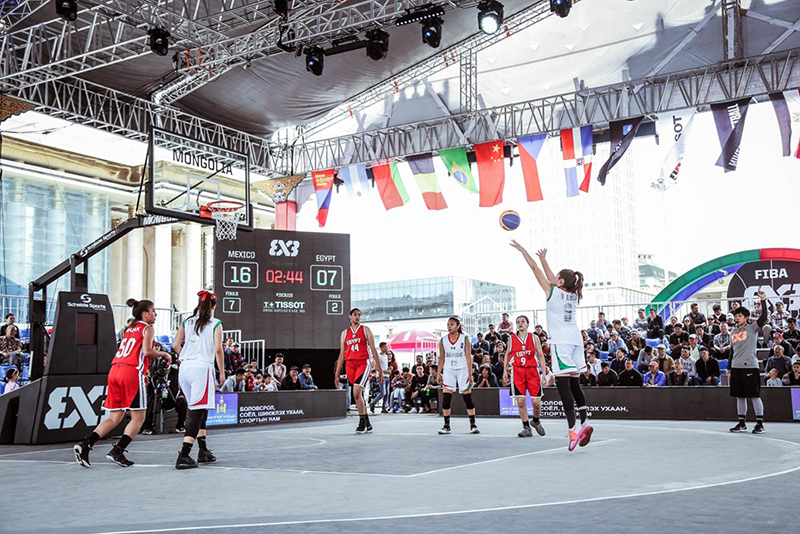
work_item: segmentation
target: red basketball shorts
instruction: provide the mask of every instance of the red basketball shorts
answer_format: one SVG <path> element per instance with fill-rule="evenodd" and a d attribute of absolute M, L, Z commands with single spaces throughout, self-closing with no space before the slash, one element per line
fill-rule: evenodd
<path fill-rule="evenodd" d="M 120 364 L 112 366 L 108 376 L 108 390 L 106 399 L 104 403 L 104 408 L 109 411 L 130 409 L 131 410 L 145 410 L 147 407 L 147 398 L 145 376 L 134 367 L 129 365 Z"/>
<path fill-rule="evenodd" d="M 540 375 L 537 367 L 511 367 L 511 397 L 525 396 L 527 392 L 533 398 L 542 396 L 542 391 Z"/>
<path fill-rule="evenodd" d="M 370 374 L 372 367 L 371 362 L 368 358 L 367 360 L 347 360 L 345 364 L 348 382 L 352 385 L 358 385 L 365 388 L 370 378 Z"/>

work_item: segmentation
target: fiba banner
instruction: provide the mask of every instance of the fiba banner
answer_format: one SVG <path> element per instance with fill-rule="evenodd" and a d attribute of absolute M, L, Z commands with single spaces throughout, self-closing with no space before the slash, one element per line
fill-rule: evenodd
<path fill-rule="evenodd" d="M 658 127 L 658 132 L 662 142 L 669 139 L 668 147 L 670 148 L 664 161 L 660 173 L 660 177 L 664 178 L 668 177 L 675 181 L 678 177 L 693 124 L 696 112 L 694 108 L 686 110 L 683 110 L 666 115 L 659 116 Z"/>
<path fill-rule="evenodd" d="M 751 307 L 757 299 L 756 295 L 759 290 L 763 290 L 773 306 L 779 299 L 783 301 L 786 310 L 796 317 L 800 311 L 800 262 L 786 261 L 761 261 L 743 264 L 732 277 L 728 289 L 727 298 L 741 300 L 744 306 Z"/>
<path fill-rule="evenodd" d="M 715 166 L 724 167 L 726 173 L 737 170 L 740 149 L 750 98 L 746 98 L 732 102 L 720 104 L 712 104 L 711 108 L 721 147 L 721 153 Z"/>

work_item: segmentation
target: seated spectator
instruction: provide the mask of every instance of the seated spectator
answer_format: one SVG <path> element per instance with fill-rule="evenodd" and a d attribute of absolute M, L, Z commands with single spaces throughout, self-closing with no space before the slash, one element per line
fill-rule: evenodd
<path fill-rule="evenodd" d="M 695 367 L 695 383 L 704 386 L 718 386 L 720 383 L 720 368 L 717 360 L 710 356 L 710 351 L 705 346 L 700 350 L 701 358 L 694 363 Z"/>
<path fill-rule="evenodd" d="M 681 357 L 674 361 L 675 363 L 675 368 L 681 367 L 683 374 L 686 374 L 689 381 L 689 385 L 695 385 L 696 370 L 695 367 L 696 361 L 691 356 L 689 351 L 686 347 L 682 347 Z M 704 347 L 705 352 L 709 351 Z"/>
<path fill-rule="evenodd" d="M 484 339 L 483 334 L 479 332 L 477 335 L 477 341 L 472 347 L 472 352 L 474 353 L 480 350 L 485 353 L 490 354 L 490 346 L 489 342 Z"/>
<path fill-rule="evenodd" d="M 638 316 L 633 323 L 633 327 L 634 331 L 638 333 L 640 337 L 644 338 L 647 334 L 649 328 L 649 324 L 648 319 L 645 314 L 645 310 L 641 307 L 637 312 Z"/>
<path fill-rule="evenodd" d="M 490 362 L 498 362 L 500 354 L 505 354 L 506 350 L 506 345 L 502 341 L 498 341 L 495 346 L 495 350 L 494 354 L 490 357 Z"/>
<path fill-rule="evenodd" d="M 281 385 L 281 391 L 290 390 L 301 390 L 301 383 L 299 378 L 299 374 L 300 370 L 297 366 L 292 366 L 289 371 L 289 373 L 284 379 Z"/>
<path fill-rule="evenodd" d="M 590 369 L 588 367 L 584 372 L 579 374 L 579 382 L 581 386 L 586 387 L 597 387 L 597 380 L 595 375 L 591 373 Z"/>
<path fill-rule="evenodd" d="M 278 388 L 281 389 L 283 381 L 287 375 L 287 367 L 283 364 L 284 356 L 282 353 L 276 353 L 274 362 L 267 367 L 266 373 L 272 376 Z"/>
<path fill-rule="evenodd" d="M 636 331 L 634 331 L 630 342 L 630 348 L 633 354 L 638 354 L 643 348 L 647 346 L 645 339 Z"/>
<path fill-rule="evenodd" d="M 375 405 L 383 398 L 382 381 L 376 369 L 371 369 L 370 376 L 368 384 L 369 388 L 368 402 L 370 411 L 371 413 L 375 413 Z"/>
<path fill-rule="evenodd" d="M 690 313 L 684 317 L 684 321 L 688 318 L 692 323 L 691 329 L 687 329 L 687 331 L 694 331 L 694 326 L 698 326 L 698 325 L 703 327 L 707 326 L 707 321 L 705 315 L 699 312 L 699 305 L 696 303 L 692 303 L 690 306 Z"/>
<path fill-rule="evenodd" d="M 551 350 L 550 345 L 547 341 L 546 334 L 542 334 L 540 337 L 543 355 L 544 353 L 545 363 L 548 368 L 552 368 Z"/>
<path fill-rule="evenodd" d="M 774 368 L 769 371 L 768 376 L 766 383 L 766 387 L 779 387 L 783 386 L 783 382 L 778 376 L 778 371 Z"/>
<path fill-rule="evenodd" d="M 788 329 L 788 319 L 792 317 L 790 313 L 784 309 L 784 304 L 782 301 L 778 301 L 775 305 L 775 311 L 771 314 L 769 319 L 773 332 L 783 332 Z"/>
<path fill-rule="evenodd" d="M 607 345 L 607 349 L 610 354 L 614 353 L 620 348 L 624 349 L 627 353 L 627 346 L 623 340 L 619 339 L 617 331 L 613 330 L 610 335 Z"/>
<path fill-rule="evenodd" d="M 225 393 L 244 392 L 246 387 L 245 378 L 245 370 L 240 368 L 236 370 L 234 374 L 228 377 L 220 389 L 220 393 Z"/>
<path fill-rule="evenodd" d="M 788 386 L 800 386 L 800 361 L 795 361 L 792 366 L 792 371 L 783 377 L 783 383 Z"/>
<path fill-rule="evenodd" d="M 607 339 L 609 337 L 610 331 L 612 328 L 610 324 L 606 320 L 604 312 L 598 312 L 598 318 L 596 322 L 597 326 L 603 333 L 603 337 Z"/>
<path fill-rule="evenodd" d="M 731 354 L 731 346 L 732 340 L 727 323 L 720 323 L 720 333 L 714 336 L 713 341 L 713 348 L 718 359 L 729 359 Z"/>
<path fill-rule="evenodd" d="M 244 357 L 240 350 L 240 346 L 238 343 L 234 343 L 231 347 L 230 357 L 231 367 L 234 370 L 244 367 L 245 363 Z"/>
<path fill-rule="evenodd" d="M 696 337 L 698 345 L 707 347 L 712 348 L 713 340 L 712 336 L 705 332 L 704 328 L 700 326 L 697 326 L 694 333 Z M 699 352 L 698 355 L 695 359 L 699 359 Z"/>
<path fill-rule="evenodd" d="M 596 345 L 601 343 L 603 339 L 603 332 L 597 326 L 596 321 L 592 320 L 590 323 L 590 327 L 586 331 L 588 336 Z"/>
<path fill-rule="evenodd" d="M 254 376 L 259 374 L 263 374 L 259 368 L 258 367 L 258 361 L 256 360 L 251 360 L 247 366 L 248 369 L 252 372 Z"/>
<path fill-rule="evenodd" d="M 8 325 L 4 334 L 0 339 L 0 362 L 11 365 L 16 366 L 18 370 L 22 369 L 24 358 L 22 352 L 22 345 L 17 333 L 18 329 L 14 324 Z"/>
<path fill-rule="evenodd" d="M 653 358 L 653 347 L 649 346 L 645 346 L 638 354 L 638 357 L 636 363 L 637 370 L 641 373 L 647 372 L 650 362 Z"/>
<path fill-rule="evenodd" d="M 481 373 L 474 387 L 499 387 L 495 374 L 491 370 L 490 364 L 484 363 L 480 368 Z"/>
<path fill-rule="evenodd" d="M 442 389 L 438 382 L 438 365 L 434 364 L 429 367 L 428 381 L 426 388 L 426 395 L 428 398 L 428 406 L 431 412 L 434 408 L 430 405 L 434 404 L 438 404 L 438 390 Z"/>
<path fill-rule="evenodd" d="M 800 344 L 800 331 L 797 327 L 795 318 L 788 318 L 787 321 L 787 328 L 785 332 L 783 332 L 783 339 L 792 345 L 796 347 Z"/>
<path fill-rule="evenodd" d="M 768 320 L 761 329 L 761 333 L 763 340 L 763 346 L 767 346 L 768 341 L 772 338 L 772 329 L 771 325 Z M 761 301 L 757 300 L 754 305 L 751 311 L 751 317 L 760 317 L 761 313 Z"/>
<path fill-rule="evenodd" d="M 428 403 L 428 398 L 425 394 L 425 390 L 429 379 L 425 373 L 424 365 L 418 364 L 414 367 L 415 371 L 411 379 L 411 385 L 409 389 L 410 395 L 410 401 L 416 410 L 416 413 L 420 413 L 424 409 L 429 412 Z"/>
<path fill-rule="evenodd" d="M 395 413 L 402 408 L 405 401 L 405 394 L 408 383 L 404 375 L 399 370 L 393 370 L 393 377 L 390 385 L 391 387 L 391 391 L 390 402 L 392 411 Z M 404 373 L 407 373 L 408 368 L 403 368 Z"/>
<path fill-rule="evenodd" d="M 660 370 L 658 362 L 654 360 L 650 362 L 649 371 L 642 377 L 644 387 L 664 387 L 666 383 L 666 374 Z"/>
<path fill-rule="evenodd" d="M 505 353 L 503 353 L 498 355 L 498 361 L 493 365 L 492 369 L 499 384 L 505 387 L 511 385 L 507 383 L 502 383 L 502 377 L 504 376 L 505 366 Z"/>
<path fill-rule="evenodd" d="M 643 378 L 641 373 L 637 372 L 634 366 L 634 361 L 627 359 L 625 362 L 625 369 L 618 375 L 618 382 L 619 386 L 630 387 L 642 387 L 643 383 Z"/>
<path fill-rule="evenodd" d="M 501 322 L 498 325 L 498 332 L 501 339 L 505 344 L 507 344 L 511 336 L 514 332 L 514 328 L 512 324 L 509 319 L 509 313 L 503 313 Z"/>
<path fill-rule="evenodd" d="M 271 375 L 267 374 L 263 376 L 262 391 L 271 392 L 278 391 L 277 385 Z"/>
<path fill-rule="evenodd" d="M 648 339 L 659 339 L 663 338 L 665 334 L 663 321 L 662 317 L 657 314 L 655 308 L 650 308 L 649 316 L 647 320 L 648 324 L 647 334 L 646 335 Z"/>
<path fill-rule="evenodd" d="M 768 373 L 771 369 L 775 369 L 778 377 L 782 377 L 791 371 L 792 367 L 792 362 L 790 357 L 784 355 L 784 350 L 782 345 L 776 345 L 774 348 L 774 355 L 768 359 L 765 365 L 765 372 Z"/>
<path fill-rule="evenodd" d="M 689 334 L 683 331 L 683 326 L 677 322 L 674 326 L 674 331 L 669 337 L 670 356 L 678 357 L 681 351 L 681 347 L 685 346 L 689 347 Z"/>
<path fill-rule="evenodd" d="M 120 343 L 127 329 L 131 327 L 136 322 L 136 318 L 130 317 L 127 321 L 125 326 L 120 329 L 117 333 L 117 343 Z M 4 328 L 0 328 L 0 332 L 4 332 Z M 2 333 L 0 333 L 0 336 L 5 335 Z"/>
<path fill-rule="evenodd" d="M 587 356 L 591 353 L 595 355 L 595 358 L 600 359 L 600 351 L 599 351 L 594 343 L 590 341 L 590 342 L 585 345 L 585 353 Z"/>
<path fill-rule="evenodd" d="M 602 370 L 600 360 L 598 360 L 593 352 L 587 352 L 586 356 L 587 358 L 587 368 L 591 375 L 597 376 Z"/>
<path fill-rule="evenodd" d="M 619 374 L 625 369 L 626 362 L 628 359 L 624 348 L 619 348 L 616 352 L 614 360 L 609 364 L 612 370 Z"/>
<path fill-rule="evenodd" d="M 548 335 L 541 325 L 536 325 L 534 329 L 534 334 L 541 337 L 544 336 L 545 339 L 547 339 Z"/>
<path fill-rule="evenodd" d="M 581 330 L 582 342 L 584 346 L 584 348 L 587 344 L 592 342 L 592 341 L 589 337 L 586 330 Z"/>
<path fill-rule="evenodd" d="M 249 367 L 245 367 L 245 391 L 250 392 L 255 391 L 255 377 Z"/>
<path fill-rule="evenodd" d="M 690 385 L 689 375 L 683 371 L 683 367 L 680 365 L 676 365 L 675 370 L 670 373 L 667 377 L 667 386 L 685 386 Z"/>
<path fill-rule="evenodd" d="M 255 385 L 254 390 L 255 392 L 259 392 L 263 391 L 263 375 L 259 373 L 255 375 Z"/>
<path fill-rule="evenodd" d="M 602 387 L 611 387 L 615 386 L 619 384 L 618 377 L 618 373 L 612 370 L 607 362 L 603 361 L 601 364 L 601 369 L 600 373 L 596 375 L 596 385 Z M 625 361 L 630 362 L 630 359 Z"/>
<path fill-rule="evenodd" d="M 299 377 L 300 383 L 300 389 L 305 390 L 318 390 L 317 386 L 314 384 L 312 375 L 311 374 L 311 365 L 307 363 L 302 366 L 302 372 Z"/>
<path fill-rule="evenodd" d="M 620 320 L 617 319 L 612 322 L 615 331 L 617 332 L 620 339 L 625 345 L 627 347 L 632 337 L 632 329 L 628 326 L 622 323 Z"/>
<path fill-rule="evenodd" d="M 654 361 L 658 364 L 660 370 L 666 375 L 674 370 L 674 360 L 671 356 L 667 355 L 663 345 L 659 345 L 655 356 L 651 363 Z M 678 349 L 678 353 L 679 355 L 682 349 Z"/>
<path fill-rule="evenodd" d="M 772 340 L 769 345 L 770 349 L 770 356 L 774 356 L 775 352 L 774 350 L 776 346 L 781 346 L 784 350 L 784 354 L 789 357 L 794 356 L 795 352 L 794 347 L 783 338 L 783 334 L 779 332 L 775 332 L 772 336 Z"/>
<path fill-rule="evenodd" d="M 14 367 L 7 369 L 4 379 L 6 383 L 5 388 L 3 394 L 6 394 L 19 388 L 18 383 L 19 375 L 19 371 Z"/>
<path fill-rule="evenodd" d="M 721 324 L 725 323 L 727 319 L 725 315 L 721 311 L 721 307 L 719 304 L 715 304 L 712 309 L 713 309 L 713 314 L 708 317 L 708 330 L 711 335 L 714 336 L 720 333 L 720 328 Z"/>
<path fill-rule="evenodd" d="M 675 316 L 671 316 L 669 322 L 664 329 L 664 335 L 668 337 L 672 335 L 674 332 L 674 327 L 678 324 L 678 318 Z"/>
<path fill-rule="evenodd" d="M 7 330 L 10 326 L 15 325 L 16 319 L 15 315 L 12 313 L 7 313 L 5 317 L 5 322 L 0 328 L 0 337 L 5 336 Z M 17 326 L 14 327 L 17 328 L 15 337 L 19 340 L 19 332 Z"/>

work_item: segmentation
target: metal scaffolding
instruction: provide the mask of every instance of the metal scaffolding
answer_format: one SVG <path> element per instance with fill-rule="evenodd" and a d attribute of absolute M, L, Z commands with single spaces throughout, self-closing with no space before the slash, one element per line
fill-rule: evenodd
<path fill-rule="evenodd" d="M 724 56 L 726 60 L 740 59 L 744 54 L 744 49 L 742 39 L 742 18 L 743 10 L 741 6 L 741 0 L 722 0 L 722 19 L 724 46 Z"/>

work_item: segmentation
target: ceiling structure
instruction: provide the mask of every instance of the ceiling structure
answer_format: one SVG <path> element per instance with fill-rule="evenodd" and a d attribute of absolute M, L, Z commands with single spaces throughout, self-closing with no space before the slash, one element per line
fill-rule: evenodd
<path fill-rule="evenodd" d="M 419 24 L 395 27 L 392 22 L 407 9 L 428 3 L 419 1 L 332 1 L 292 0 L 286 21 L 274 12 L 272 1 L 234 0 L 80 0 L 78 21 L 69 23 L 55 17 L 52 4 L 44 0 L 21 0 L 3 3 L 0 91 L 33 102 L 43 112 L 138 139 L 145 139 L 151 124 L 249 154 L 256 172 L 283 173 L 332 167 L 585 124 L 602 126 L 615 119 L 753 96 L 800 86 L 800 3 L 795 0 L 675 0 L 662 7 L 642 0 L 580 0 L 565 20 L 551 15 L 548 0 L 504 1 L 506 15 L 504 29 L 491 37 L 477 32 L 477 1 L 435 1 L 445 9 L 442 46 L 434 51 L 421 42 Z M 382 26 L 390 35 L 389 55 L 384 61 L 373 62 L 360 50 L 326 58 L 323 76 L 306 73 L 303 58 L 281 48 L 317 45 L 329 48 L 333 40 L 358 34 Z M 170 31 L 170 54 L 162 57 L 150 52 L 147 30 L 156 26 Z"/>

